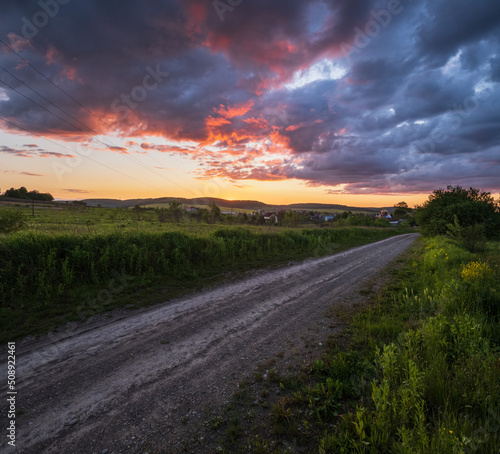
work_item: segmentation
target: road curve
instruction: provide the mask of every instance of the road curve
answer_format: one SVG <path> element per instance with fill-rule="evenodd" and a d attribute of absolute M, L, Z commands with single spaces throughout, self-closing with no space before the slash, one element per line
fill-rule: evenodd
<path fill-rule="evenodd" d="M 323 318 L 328 308 L 356 292 L 413 242 L 418 234 L 407 234 L 355 248 L 330 256 L 275 270 L 255 273 L 248 278 L 118 319 L 113 319 L 85 328 L 70 330 L 35 341 L 17 342 L 17 437 L 15 450 L 3 440 L 5 452 L 34 453 L 133 453 L 178 452 L 187 418 L 201 423 L 206 408 L 226 403 L 240 379 L 248 375 L 259 361 L 288 348 Z M 2 416 L 6 415 L 5 399 L 1 399 Z"/>

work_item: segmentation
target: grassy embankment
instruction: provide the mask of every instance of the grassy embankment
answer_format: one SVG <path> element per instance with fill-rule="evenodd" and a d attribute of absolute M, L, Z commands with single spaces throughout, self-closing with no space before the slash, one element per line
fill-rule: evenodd
<path fill-rule="evenodd" d="M 325 354 L 295 374 L 282 376 L 271 369 L 266 380 L 257 372 L 253 384 L 243 384 L 227 414 L 220 417 L 218 427 L 225 431 L 225 438 L 221 443 L 224 452 L 282 453 L 287 452 L 354 453 L 500 453 L 500 278 L 500 242 L 491 242 L 482 254 L 473 254 L 459 247 L 453 241 L 440 237 L 417 240 L 416 246 L 405 256 L 404 266 L 395 271 L 391 285 L 376 295 L 368 308 L 353 317 L 345 334 L 349 340 L 349 347 L 339 346 L 338 337 L 329 339 Z M 247 416 L 255 413 L 255 391 L 261 396 L 282 396 L 256 404 L 270 409 L 267 417 L 249 423 Z"/>
<path fill-rule="evenodd" d="M 156 223 L 137 221 L 136 226 L 122 230 L 121 223 L 98 226 L 100 234 L 92 231 L 98 220 L 81 219 L 83 229 L 74 232 L 68 227 L 67 212 L 56 224 L 47 211 L 26 231 L 0 236 L 0 328 L 2 341 L 11 340 L 21 336 L 44 331 L 63 321 L 81 319 L 93 314 L 119 307 L 139 307 L 162 301 L 228 277 L 227 273 L 282 264 L 292 260 L 332 253 L 354 246 L 383 239 L 403 231 L 392 229 L 343 228 L 337 229 L 286 229 L 274 227 L 230 228 L 215 225 Z M 96 216 L 111 216 L 107 211 L 91 211 Z"/>

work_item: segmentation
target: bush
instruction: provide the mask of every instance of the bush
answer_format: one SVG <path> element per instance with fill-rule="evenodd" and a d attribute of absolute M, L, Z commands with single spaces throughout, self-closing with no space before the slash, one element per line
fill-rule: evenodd
<path fill-rule="evenodd" d="M 454 224 L 449 224 L 448 234 L 462 246 L 471 252 L 478 252 L 485 249 L 487 237 L 486 236 L 486 228 L 484 224 L 475 224 L 464 227 L 460 226 L 457 216 L 455 214 Z"/>
<path fill-rule="evenodd" d="M 0 212 L 0 233 L 10 233 L 19 230 L 25 226 L 26 222 L 26 216 L 24 212 L 14 208 L 3 208 Z"/>
<path fill-rule="evenodd" d="M 497 236 L 500 229 L 500 214 L 498 204 L 493 198 L 489 192 L 485 192 L 474 188 L 465 189 L 459 186 L 454 187 L 448 186 L 446 190 L 440 189 L 434 191 L 423 205 L 417 208 L 416 215 L 417 222 L 420 226 L 423 233 L 427 235 L 442 235 L 447 233 L 450 224 L 453 224 L 456 217 L 460 226 L 466 229 L 477 224 L 483 224 L 486 237 L 489 238 Z M 467 236 L 472 236 L 474 232 L 466 232 Z"/>
<path fill-rule="evenodd" d="M 389 220 L 382 218 L 377 218 L 374 222 L 374 226 L 379 227 L 390 227 L 391 225 Z"/>

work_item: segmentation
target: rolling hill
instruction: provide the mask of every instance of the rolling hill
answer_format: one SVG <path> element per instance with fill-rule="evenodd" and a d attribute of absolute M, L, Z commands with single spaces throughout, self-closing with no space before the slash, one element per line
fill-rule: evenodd
<path fill-rule="evenodd" d="M 220 207 L 240 209 L 257 211 L 259 209 L 265 211 L 287 210 L 294 209 L 292 210 L 337 211 L 368 212 L 373 213 L 379 212 L 381 208 L 368 207 L 370 208 L 351 207 L 344 205 L 334 204 L 312 203 L 298 203 L 286 205 L 271 205 L 259 201 L 247 200 L 229 200 L 218 198 L 192 198 L 168 197 L 163 197 L 159 198 L 133 199 L 122 200 L 116 199 L 84 199 L 83 202 L 90 206 L 115 207 L 120 207 L 125 208 L 137 206 L 150 206 L 167 204 L 173 201 L 177 201 L 185 205 L 208 205 L 213 202 Z"/>

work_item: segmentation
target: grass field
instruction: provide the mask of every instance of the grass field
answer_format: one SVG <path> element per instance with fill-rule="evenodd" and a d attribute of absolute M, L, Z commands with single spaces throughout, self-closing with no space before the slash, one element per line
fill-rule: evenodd
<path fill-rule="evenodd" d="M 482 254 L 472 254 L 445 237 L 419 239 L 394 274 L 391 284 L 375 296 L 370 306 L 353 317 L 343 339 L 350 339 L 349 347 L 339 343 L 335 337 L 330 339 L 324 356 L 311 362 L 297 375 L 279 376 L 275 373 L 262 386 L 261 395 L 278 395 L 263 426 L 245 424 L 246 407 L 241 405 L 241 398 L 233 404 L 232 422 L 237 421 L 238 437 L 227 435 L 221 443 L 225 452 L 286 453 L 291 445 L 304 452 L 335 453 L 464 453 L 498 453 L 500 447 L 500 242 L 490 242 Z"/>
<path fill-rule="evenodd" d="M 155 211 L 142 211 L 138 214 L 131 209 L 74 207 L 47 207 L 38 206 L 22 231 L 0 236 L 0 326 L 2 340 L 10 340 L 29 334 L 42 332 L 68 320 L 77 320 L 118 307 L 138 307 L 150 305 L 203 287 L 250 269 L 274 266 L 311 256 L 319 256 L 385 238 L 405 231 L 392 228 L 320 228 L 314 225 L 304 228 L 289 229 L 272 225 L 239 227 L 193 222 L 159 222 Z M 30 214 L 31 206 L 16 207 Z"/>

